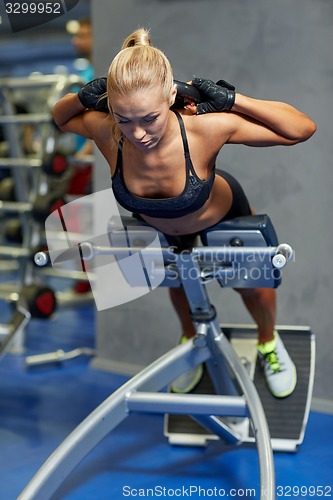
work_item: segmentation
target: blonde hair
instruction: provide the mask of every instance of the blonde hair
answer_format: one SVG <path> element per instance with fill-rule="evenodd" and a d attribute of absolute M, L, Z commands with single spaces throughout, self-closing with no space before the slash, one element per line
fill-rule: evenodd
<path fill-rule="evenodd" d="M 139 28 L 127 37 L 123 43 L 121 50 L 115 57 L 111 63 L 108 73 L 107 82 L 108 105 L 112 116 L 112 110 L 109 99 L 113 93 L 123 95 L 133 91 L 148 89 L 153 87 L 160 86 L 161 90 L 161 98 L 166 100 L 170 98 L 174 82 L 172 69 L 169 61 L 162 51 L 152 46 L 148 30 L 143 28 Z M 116 123 L 114 123 L 112 133 L 113 138 L 118 142 L 121 136 L 120 131 Z"/>

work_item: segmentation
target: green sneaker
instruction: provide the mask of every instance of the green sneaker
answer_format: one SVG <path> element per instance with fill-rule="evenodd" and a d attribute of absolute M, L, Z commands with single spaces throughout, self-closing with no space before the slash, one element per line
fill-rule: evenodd
<path fill-rule="evenodd" d="M 177 378 L 171 385 L 171 392 L 185 394 L 190 392 L 197 386 L 201 379 L 203 374 L 203 365 L 201 364 L 189 370 Z M 179 344 L 183 344 L 189 340 L 191 340 L 184 336 L 183 335 L 179 343 Z"/>
<path fill-rule="evenodd" d="M 297 375 L 296 368 L 287 351 L 277 331 L 274 331 L 274 339 L 265 343 L 257 345 L 259 355 L 263 368 L 267 384 L 271 392 L 275 397 L 282 398 L 289 396 L 294 391 L 297 380 Z"/>

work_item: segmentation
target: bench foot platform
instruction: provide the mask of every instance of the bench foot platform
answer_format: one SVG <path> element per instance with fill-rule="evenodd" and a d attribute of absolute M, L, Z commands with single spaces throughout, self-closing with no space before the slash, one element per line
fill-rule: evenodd
<path fill-rule="evenodd" d="M 303 441 L 310 408 L 314 377 L 315 351 L 315 342 L 314 335 L 308 327 L 279 326 L 277 328 L 285 345 L 297 368 L 298 381 L 295 390 L 289 397 L 281 399 L 274 397 L 267 387 L 257 356 L 255 327 L 238 325 L 221 325 L 222 330 L 229 339 L 234 349 L 242 361 L 255 385 L 263 406 L 267 420 L 270 433 L 273 450 L 295 452 Z M 166 437 L 172 445 L 195 446 L 206 446 L 210 440 L 216 440 L 220 438 L 209 432 L 190 417 L 181 415 L 166 415 L 164 428 Z M 248 418 L 221 418 L 227 425 L 241 436 L 244 443 L 255 443 L 253 432 Z M 193 392 L 203 394 L 215 394 L 214 388 L 207 371 L 204 369 L 204 376 Z"/>

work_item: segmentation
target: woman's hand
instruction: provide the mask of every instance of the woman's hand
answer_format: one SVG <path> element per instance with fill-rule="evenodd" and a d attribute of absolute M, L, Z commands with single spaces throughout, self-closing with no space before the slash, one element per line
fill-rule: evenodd
<path fill-rule="evenodd" d="M 81 103 L 85 108 L 92 109 L 98 111 L 109 113 L 109 109 L 107 103 L 107 77 L 101 77 L 93 80 L 82 87 L 78 92 L 78 98 Z"/>
<path fill-rule="evenodd" d="M 215 84 L 212 80 L 208 80 L 200 78 L 193 78 L 192 83 L 199 91 L 201 96 L 201 102 L 197 104 L 197 114 L 202 114 L 219 112 L 230 111 L 233 107 L 235 100 L 235 87 L 223 80 L 221 80 Z"/>

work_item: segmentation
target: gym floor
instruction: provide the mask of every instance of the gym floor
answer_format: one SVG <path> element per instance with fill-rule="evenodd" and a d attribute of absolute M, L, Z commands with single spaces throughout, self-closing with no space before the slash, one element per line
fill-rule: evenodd
<path fill-rule="evenodd" d="M 7 353 L 0 363 L 0 441 L 1 445 L 0 464 L 0 499 L 14 500 L 46 459 L 70 432 L 100 403 L 125 381 L 125 377 L 91 369 L 89 357 L 83 356 L 58 364 L 52 364 L 26 369 L 25 356 L 60 350 L 67 351 L 80 347 L 94 348 L 94 306 L 59 310 L 51 320 L 31 320 L 26 331 L 25 352 L 21 354 Z M 228 496 L 238 498 L 244 497 L 259 498 L 259 473 L 256 449 L 247 447 L 229 448 L 216 441 L 211 441 L 206 448 L 171 446 L 163 435 L 163 417 L 154 415 L 131 415 L 89 454 L 58 490 L 52 499 L 120 499 L 128 497 L 185 497 L 195 498 Z M 333 496 L 333 415 L 311 411 L 304 441 L 297 453 L 275 453 L 277 497 L 295 497 L 312 498 Z M 1 323 L 6 316 L 5 305 L 0 303 Z"/>

